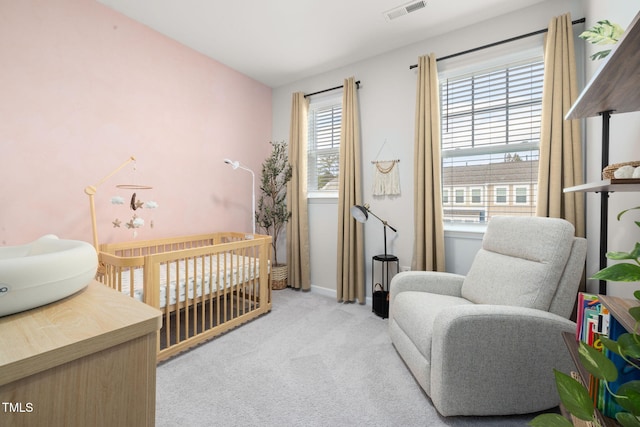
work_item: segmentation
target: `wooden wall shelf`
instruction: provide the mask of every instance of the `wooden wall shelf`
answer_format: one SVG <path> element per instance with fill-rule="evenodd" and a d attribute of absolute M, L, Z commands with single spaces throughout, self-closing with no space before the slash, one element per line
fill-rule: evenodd
<path fill-rule="evenodd" d="M 639 306 L 640 304 L 637 300 L 625 299 L 622 298 L 604 295 L 599 295 L 599 298 L 604 306 L 610 311 L 610 315 L 616 319 L 625 329 L 628 332 L 635 333 L 636 325 L 635 319 L 630 314 L 628 309 Z"/>
<path fill-rule="evenodd" d="M 609 165 L 610 122 L 611 114 L 640 111 L 640 98 L 637 91 L 640 86 L 640 74 L 637 70 L 640 66 L 640 13 L 637 13 L 628 28 L 598 69 L 565 117 L 567 120 L 598 116 L 602 117 L 601 165 L 603 170 Z M 600 246 L 599 267 L 603 270 L 607 265 L 606 255 L 608 239 L 608 193 L 618 191 L 640 191 L 640 180 L 617 180 L 613 179 L 589 183 L 564 189 L 564 192 L 600 192 Z M 607 281 L 601 280 L 599 284 L 599 294 L 607 294 Z"/>
<path fill-rule="evenodd" d="M 640 74 L 637 70 L 640 66 L 640 13 L 638 13 L 616 45 L 589 82 L 565 117 L 567 120 L 602 116 L 602 170 L 609 165 L 609 123 L 611 114 L 640 111 L 640 98 L 637 91 L 640 86 Z M 566 192 L 600 192 L 600 269 L 605 268 L 607 264 L 606 252 L 608 231 L 608 192 L 621 192 L 640 191 L 640 179 L 608 179 L 563 189 Z M 635 322 L 627 310 L 638 302 L 606 296 L 606 281 L 600 281 L 600 300 L 610 310 L 611 316 L 615 318 L 629 331 L 633 331 Z M 574 334 L 564 333 L 563 337 L 583 382 L 588 385 L 590 375 L 583 367 L 578 356 L 578 343 Z M 602 426 L 619 426 L 616 421 L 596 413 Z"/>
<path fill-rule="evenodd" d="M 638 65 L 640 61 L 640 25 L 636 25 L 640 18 L 638 13 L 614 48 L 611 53 L 604 59 L 602 64 L 587 85 L 568 113 L 565 119 L 573 119 L 597 116 L 606 111 L 618 113 L 632 112 L 640 110 L 640 98 L 638 94 Z"/>
<path fill-rule="evenodd" d="M 611 192 L 636 192 L 640 191 L 640 179 L 606 179 L 600 181 L 588 183 L 563 189 L 563 192 L 576 192 L 580 191 L 585 192 L 600 192 L 604 191 Z"/>

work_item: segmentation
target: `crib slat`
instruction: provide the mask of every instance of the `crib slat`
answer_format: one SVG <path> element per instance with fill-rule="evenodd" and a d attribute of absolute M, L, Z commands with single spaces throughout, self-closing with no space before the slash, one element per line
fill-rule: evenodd
<path fill-rule="evenodd" d="M 207 304 L 210 300 L 206 295 L 211 295 L 212 291 L 211 282 L 206 280 L 208 273 L 206 266 L 209 265 L 210 267 L 210 261 L 207 265 L 206 259 L 206 255 L 201 258 L 201 268 L 202 286 L 203 288 L 201 300 L 201 319 L 202 317 L 201 326 L 201 330 L 203 331 L 207 329 L 206 319 L 207 315 Z M 208 285 L 205 289 L 205 282 Z"/>

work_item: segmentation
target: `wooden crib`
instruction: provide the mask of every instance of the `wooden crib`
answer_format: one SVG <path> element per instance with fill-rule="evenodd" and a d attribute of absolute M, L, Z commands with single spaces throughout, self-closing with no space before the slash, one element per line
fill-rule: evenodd
<path fill-rule="evenodd" d="M 163 326 L 159 333 L 158 348 L 158 362 L 168 358 L 270 311 L 271 307 L 271 290 L 269 284 L 269 264 L 271 249 L 271 236 L 226 232 L 171 238 L 100 245 L 98 280 L 108 286 L 159 309 L 163 312 Z"/>

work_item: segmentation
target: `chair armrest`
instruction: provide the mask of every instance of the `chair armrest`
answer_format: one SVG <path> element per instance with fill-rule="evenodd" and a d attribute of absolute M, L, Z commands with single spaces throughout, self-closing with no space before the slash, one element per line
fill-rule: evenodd
<path fill-rule="evenodd" d="M 398 293 L 406 291 L 418 291 L 460 297 L 462 285 L 465 276 L 451 273 L 424 271 L 409 271 L 399 273 L 392 278 L 390 285 L 390 299 L 393 300 Z"/>
<path fill-rule="evenodd" d="M 562 332 L 575 333 L 575 323 L 555 314 L 534 309 L 518 307 L 489 305 L 464 305 L 447 308 L 435 321 L 433 328 L 431 384 L 433 397 L 446 406 L 470 399 L 482 402 L 482 394 L 493 396 L 492 401 L 512 402 L 521 397 L 522 402 L 516 402 L 524 410 L 533 412 L 551 407 L 558 403 L 553 368 L 566 373 L 575 368 L 562 337 Z M 544 401 L 535 401 L 527 396 L 550 396 Z M 450 407 L 446 412 L 459 413 L 457 408 Z M 492 408 L 485 409 L 491 413 Z"/>

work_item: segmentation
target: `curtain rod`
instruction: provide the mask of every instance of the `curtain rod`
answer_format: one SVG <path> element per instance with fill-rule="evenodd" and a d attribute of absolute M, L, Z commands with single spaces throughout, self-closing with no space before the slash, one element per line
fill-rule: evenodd
<path fill-rule="evenodd" d="M 444 60 L 485 49 L 510 42 L 518 40 L 536 35 L 541 34 L 548 32 L 548 29 L 544 29 L 511 38 L 489 44 L 468 50 L 446 56 L 441 58 L 437 58 L 436 61 Z M 585 22 L 585 17 L 571 22 L 573 25 Z M 418 67 L 418 64 L 414 64 L 409 67 L 410 70 Z"/>
<path fill-rule="evenodd" d="M 311 96 L 327 92 L 343 88 L 344 86 L 345 85 L 341 85 L 335 87 L 319 91 L 304 95 L 305 98 Z M 357 89 L 359 89 L 360 82 L 359 80 L 355 82 Z"/>

